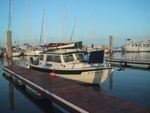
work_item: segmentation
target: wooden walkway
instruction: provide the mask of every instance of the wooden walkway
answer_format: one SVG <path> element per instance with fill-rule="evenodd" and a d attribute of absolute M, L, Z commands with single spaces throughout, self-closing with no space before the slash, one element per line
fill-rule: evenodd
<path fill-rule="evenodd" d="M 47 74 L 29 69 L 23 67 L 17 66 L 12 66 L 8 67 L 6 66 L 2 68 L 5 72 L 9 73 L 13 76 L 20 80 L 25 84 L 36 90 L 48 99 L 54 102 L 63 108 L 70 112 L 73 112 L 78 113 L 76 112 L 83 113 L 89 112 L 92 113 L 150 113 L 150 108 L 148 108 L 132 103 L 126 101 L 106 94 L 102 93 L 96 91 L 70 82 L 61 78 L 57 77 L 51 77 Z"/>
<path fill-rule="evenodd" d="M 112 65 L 115 65 L 115 63 L 118 63 L 120 66 L 124 66 L 124 67 L 135 67 L 136 68 L 137 67 L 137 68 L 145 68 L 145 69 L 150 69 L 150 61 L 145 61 L 145 60 L 130 60 L 130 59 L 106 59 L 107 62 L 111 62 L 112 63 Z M 113 64 L 114 63 L 114 64 Z"/>

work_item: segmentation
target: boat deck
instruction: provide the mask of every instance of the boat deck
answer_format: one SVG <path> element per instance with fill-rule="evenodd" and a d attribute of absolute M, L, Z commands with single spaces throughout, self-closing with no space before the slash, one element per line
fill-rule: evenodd
<path fill-rule="evenodd" d="M 85 112 L 98 113 L 146 113 L 150 113 L 150 108 L 149 108 L 139 105 L 120 99 L 106 94 L 101 92 L 96 91 L 68 81 L 64 79 L 57 77 L 52 77 L 47 74 L 30 69 L 25 68 L 20 66 L 4 66 L 3 69 L 6 72 L 10 74 L 21 81 L 26 85 L 34 89 L 40 93 L 45 97 L 50 100 L 54 102 L 63 108 L 70 112 L 82 112 L 87 113 Z"/>

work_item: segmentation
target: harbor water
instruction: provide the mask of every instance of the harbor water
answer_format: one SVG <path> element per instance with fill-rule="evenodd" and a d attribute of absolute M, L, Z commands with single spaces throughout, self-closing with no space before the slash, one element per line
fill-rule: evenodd
<path fill-rule="evenodd" d="M 108 77 L 103 83 L 98 86 L 88 85 L 84 85 L 84 87 L 91 88 L 96 91 L 105 93 L 112 96 L 126 100 L 130 102 L 138 104 L 146 107 L 150 107 L 150 70 L 143 70 L 139 69 L 125 68 L 126 69 L 119 71 L 119 67 L 115 67 L 113 74 Z M 44 99 L 38 100 L 36 99 L 27 92 L 26 92 L 24 87 L 22 85 L 21 87 L 17 85 L 10 80 L 7 79 L 3 73 L 2 67 L 6 65 L 7 65 L 7 60 L 3 58 L 0 58 L 0 109 L 0 113 L 52 113 L 50 112 L 56 113 L 61 112 L 57 106 L 55 104 L 51 104 L 50 100 Z M 142 52 L 144 53 L 115 53 L 113 57 L 114 58 L 128 59 L 139 60 L 150 60 L 150 53 L 146 53 Z M 13 65 L 18 65 L 26 67 L 26 63 L 28 63 L 28 57 L 24 57 L 22 56 L 20 57 L 13 57 Z"/>

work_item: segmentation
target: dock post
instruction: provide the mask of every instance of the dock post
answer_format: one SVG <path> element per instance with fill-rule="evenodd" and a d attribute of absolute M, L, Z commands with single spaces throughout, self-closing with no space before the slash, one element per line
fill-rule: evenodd
<path fill-rule="evenodd" d="M 12 32 L 11 31 L 7 31 L 7 53 L 8 65 L 11 66 L 12 64 Z"/>
<path fill-rule="evenodd" d="M 112 58 L 113 54 L 113 36 L 110 36 L 110 51 L 109 49 L 110 58 Z"/>

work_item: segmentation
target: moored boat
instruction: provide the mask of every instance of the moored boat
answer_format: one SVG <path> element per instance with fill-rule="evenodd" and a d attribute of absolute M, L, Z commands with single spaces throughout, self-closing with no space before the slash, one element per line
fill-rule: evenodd
<path fill-rule="evenodd" d="M 127 39 L 126 41 L 126 45 L 123 45 L 122 47 L 122 51 L 125 52 L 150 52 L 150 40 L 147 41 L 149 42 L 142 42 L 144 41 L 138 42 L 133 42 L 131 39 Z"/>
<path fill-rule="evenodd" d="M 85 51 L 77 49 L 62 49 L 51 52 L 49 51 L 42 52 L 37 59 L 33 59 L 33 57 L 30 57 L 30 61 L 29 68 L 36 70 L 50 73 L 50 76 L 58 76 L 72 81 L 77 83 L 84 84 L 100 84 L 104 82 L 108 76 L 112 73 L 114 69 L 109 64 L 105 64 L 103 63 L 104 57 L 104 50 L 94 51 L 90 52 L 90 54 L 89 55 L 87 51 Z"/>
<path fill-rule="evenodd" d="M 20 51 L 13 51 L 12 54 L 13 57 L 17 57 L 21 55 L 23 53 Z"/>
<path fill-rule="evenodd" d="M 41 47 L 46 49 L 49 50 L 62 49 L 67 49 L 78 48 L 82 48 L 82 41 L 77 41 L 79 42 L 75 42 L 61 43 L 50 43 L 47 45 L 41 45 Z"/>

